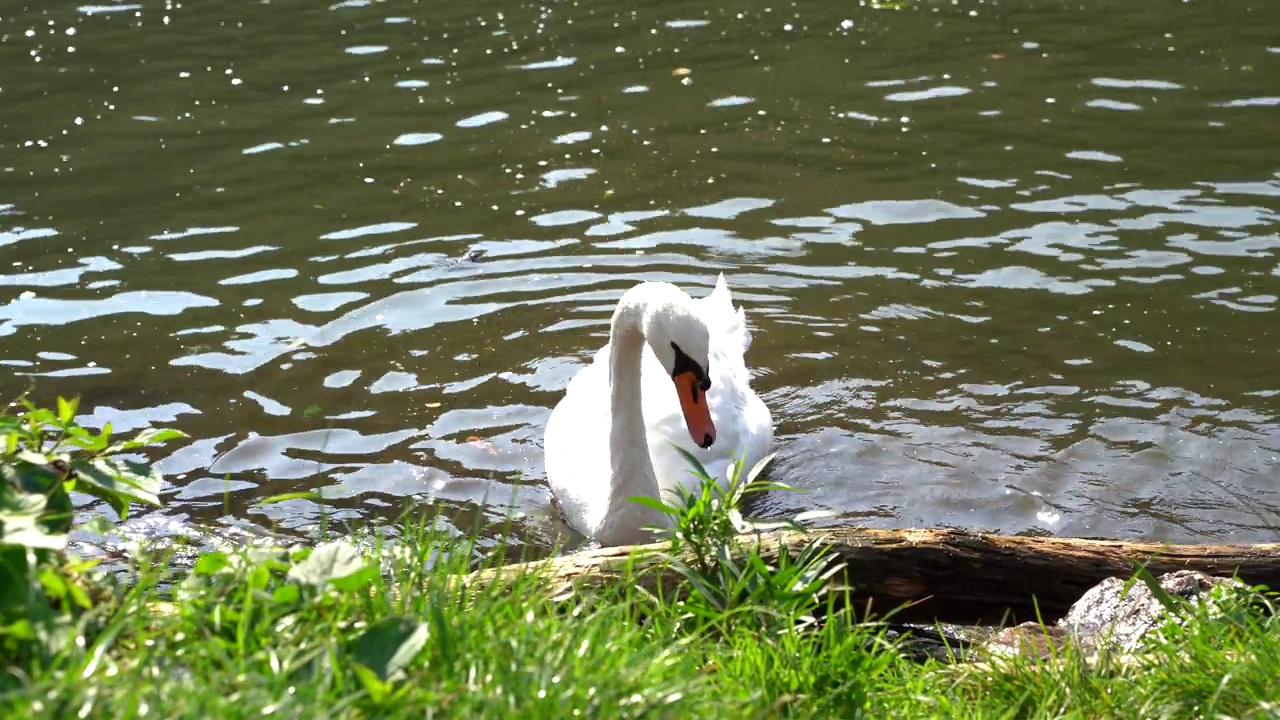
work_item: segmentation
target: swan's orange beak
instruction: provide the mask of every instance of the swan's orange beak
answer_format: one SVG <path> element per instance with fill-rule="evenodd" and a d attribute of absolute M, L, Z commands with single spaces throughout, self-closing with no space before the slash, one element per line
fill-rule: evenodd
<path fill-rule="evenodd" d="M 686 424 L 692 438 L 699 447 L 704 448 L 710 447 L 715 442 L 716 430 L 709 409 L 705 393 L 692 372 L 687 371 L 673 376 Z"/>

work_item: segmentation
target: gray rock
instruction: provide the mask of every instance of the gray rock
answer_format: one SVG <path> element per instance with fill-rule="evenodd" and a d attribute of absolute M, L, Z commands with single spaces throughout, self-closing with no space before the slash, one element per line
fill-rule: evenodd
<path fill-rule="evenodd" d="M 1178 621 L 1145 583 L 1110 577 L 1088 590 L 1055 625 L 1046 626 L 1031 622 L 1003 629 L 981 644 L 978 654 L 989 657 L 1035 656 L 1043 658 L 1059 655 L 1069 643 L 1091 656 L 1106 650 L 1129 654 L 1136 650 L 1147 635 L 1173 618 Z M 1214 587 L 1226 585 L 1244 590 L 1248 587 L 1237 580 L 1211 576 L 1196 571 L 1176 571 L 1158 577 L 1158 584 L 1171 596 L 1189 601 L 1205 595 Z"/>
<path fill-rule="evenodd" d="M 1127 652 L 1134 650 L 1146 635 L 1169 620 L 1170 613 L 1145 583 L 1138 581 L 1132 583 L 1114 577 L 1108 578 L 1085 593 L 1058 623 L 1078 642 L 1094 650 L 1106 648 Z M 1189 601 L 1208 592 L 1217 585 L 1232 585 L 1245 590 L 1245 585 L 1234 579 L 1215 577 L 1193 571 L 1176 571 L 1158 577 L 1159 584 L 1169 595 Z"/>

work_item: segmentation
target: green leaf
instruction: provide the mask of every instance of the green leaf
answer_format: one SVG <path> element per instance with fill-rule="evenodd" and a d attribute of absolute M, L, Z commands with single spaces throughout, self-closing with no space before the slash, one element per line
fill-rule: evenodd
<path fill-rule="evenodd" d="M 776 456 L 776 452 L 767 455 L 755 464 L 749 472 L 747 478 L 747 483 L 754 483 L 761 473 L 762 474 L 765 468 Z"/>
<path fill-rule="evenodd" d="M 0 540 L 4 544 L 36 549 L 61 550 L 66 546 L 67 536 L 65 532 L 57 532 L 54 528 L 46 527 L 44 522 L 49 503 L 45 496 L 25 493 L 12 495 L 6 494 L 0 497 Z"/>
<path fill-rule="evenodd" d="M 441 607 L 442 603 L 430 603 L 430 617 L 436 629 L 436 645 L 441 659 L 446 665 L 453 662 L 454 656 L 454 648 L 449 624 Z"/>
<path fill-rule="evenodd" d="M 322 409 L 319 405 L 313 404 L 305 408 L 302 413 L 303 417 L 307 417 L 318 414 L 322 412 Z"/>
<path fill-rule="evenodd" d="M 81 530 L 99 535 L 106 536 L 114 532 L 116 528 L 115 525 L 102 514 L 96 514 L 92 517 L 76 527 Z"/>
<path fill-rule="evenodd" d="M 27 522 L 16 522 L 11 519 L 4 521 L 3 537 L 6 543 L 36 549 L 61 550 L 66 547 L 68 539 L 66 534 L 48 532 L 35 521 Z"/>
<path fill-rule="evenodd" d="M 24 618 L 13 623 L 5 627 L 0 627 L 0 637 L 4 636 L 8 636 L 13 639 L 21 641 L 34 641 L 38 637 L 30 620 Z"/>
<path fill-rule="evenodd" d="M 62 600 L 69 594 L 68 582 L 52 567 L 46 567 L 40 571 L 38 578 L 48 596 L 58 600 Z"/>
<path fill-rule="evenodd" d="M 87 610 L 93 608 L 93 602 L 84 588 L 81 584 L 73 580 L 68 585 L 68 587 L 72 602 L 83 609 Z"/>
<path fill-rule="evenodd" d="M 60 396 L 57 398 L 58 418 L 62 425 L 70 425 L 74 419 L 79 403 L 79 398 L 74 398 L 69 401 Z"/>
<path fill-rule="evenodd" d="M 231 565 L 230 557 L 224 552 L 217 551 L 206 553 L 201 555 L 194 565 L 193 572 L 197 575 L 211 576 L 216 574 Z"/>
<path fill-rule="evenodd" d="M 95 435 L 84 428 L 79 426 L 72 426 L 67 429 L 65 441 L 70 444 L 87 451 L 92 452 L 96 452 L 104 450 L 108 444 L 106 436 L 101 434 Z"/>
<path fill-rule="evenodd" d="M 31 451 L 23 448 L 16 453 L 14 459 L 21 462 L 29 463 L 33 465 L 40 466 L 48 465 L 51 459 L 43 453 Z"/>
<path fill-rule="evenodd" d="M 697 458 L 688 451 L 672 441 L 671 445 L 693 468 L 696 475 L 704 480 L 711 479 L 705 468 Z"/>
<path fill-rule="evenodd" d="M 350 593 L 361 589 L 369 585 L 378 578 L 379 570 L 377 565 L 370 563 L 361 570 L 346 576 L 331 580 L 331 585 L 339 591 Z"/>
<path fill-rule="evenodd" d="M 396 680 L 403 675 L 403 670 L 425 646 L 429 632 L 427 625 L 411 618 L 402 616 L 386 618 L 368 627 L 355 642 L 351 649 L 352 658 L 358 663 L 374 671 L 379 679 L 385 682 Z"/>
<path fill-rule="evenodd" d="M 1178 615 L 1182 610 L 1191 605 L 1185 599 L 1173 595 L 1167 591 L 1151 573 L 1147 568 L 1145 563 L 1140 564 L 1130 559 L 1130 563 L 1135 567 L 1135 576 L 1148 587 L 1153 596 L 1164 608 L 1169 614 Z M 1128 592 L 1127 587 L 1124 594 Z"/>
<path fill-rule="evenodd" d="M 146 428 L 130 439 L 110 445 L 103 453 L 112 454 L 136 449 L 147 445 L 161 443 L 174 439 L 190 437 L 181 430 L 169 428 Z"/>
<path fill-rule="evenodd" d="M 37 464 L 19 460 L 0 462 L 0 482 L 7 482 L 11 487 L 19 492 L 43 495 L 56 492 L 60 481 L 58 473 L 49 465 L 45 463 Z"/>
<path fill-rule="evenodd" d="M 373 670 L 357 662 L 352 665 L 353 670 L 371 699 L 376 703 L 381 704 L 389 694 L 390 688 L 388 683 L 383 682 Z"/>
<path fill-rule="evenodd" d="M 260 564 L 252 566 L 245 581 L 248 586 L 254 590 L 265 590 L 271 579 L 271 569 L 265 565 Z"/>
<path fill-rule="evenodd" d="M 368 580 L 370 570 L 376 578 L 377 566 L 367 563 L 356 548 L 349 543 L 342 540 L 318 545 L 310 555 L 290 569 L 288 573 L 288 580 L 322 589 L 327 585 L 333 585 L 341 590 L 350 590 L 353 583 L 358 587 Z M 339 583 L 344 580 L 348 580 L 339 587 Z"/>
<path fill-rule="evenodd" d="M 273 593 L 273 601 L 278 604 L 291 605 L 297 603 L 300 597 L 300 591 L 298 586 L 293 584 L 288 584 L 278 587 Z"/>
<path fill-rule="evenodd" d="M 79 483 L 76 489 L 86 492 L 110 503 L 122 517 L 126 514 L 130 501 L 162 507 L 158 494 L 164 481 L 157 471 L 145 465 L 113 458 L 99 457 L 88 460 L 76 460 L 71 463 L 72 470 L 78 475 Z"/>
<path fill-rule="evenodd" d="M 317 501 L 322 501 L 323 497 L 315 491 L 298 491 L 269 496 L 258 501 L 258 505 L 268 505 L 297 499 L 301 499 Z"/>
<path fill-rule="evenodd" d="M 31 548 L 5 542 L 0 544 L 0 609 L 8 610 L 25 606 L 29 607 L 30 598 L 35 591 L 33 572 L 38 561 L 36 552 Z"/>
<path fill-rule="evenodd" d="M 28 408 L 28 413 L 24 416 L 24 420 L 28 423 L 28 426 L 34 428 L 44 426 L 52 426 L 57 425 L 57 417 L 52 410 L 45 408 L 38 408 L 33 405 Z"/>
<path fill-rule="evenodd" d="M 644 496 L 629 496 L 626 501 L 632 502 L 664 514 L 676 517 L 680 516 L 680 510 L 664 503 L 657 499 Z"/>

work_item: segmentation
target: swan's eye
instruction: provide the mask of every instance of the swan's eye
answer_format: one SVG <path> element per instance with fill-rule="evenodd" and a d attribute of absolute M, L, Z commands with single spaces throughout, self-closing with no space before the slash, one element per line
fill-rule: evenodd
<path fill-rule="evenodd" d="M 705 368 L 688 356 L 675 342 L 670 342 L 675 355 L 671 374 L 673 378 L 687 372 L 692 374 L 695 379 L 694 388 L 699 388 L 704 392 L 708 390 L 711 384 L 708 373 L 709 367 Z M 696 393 L 694 398 L 696 402 Z"/>

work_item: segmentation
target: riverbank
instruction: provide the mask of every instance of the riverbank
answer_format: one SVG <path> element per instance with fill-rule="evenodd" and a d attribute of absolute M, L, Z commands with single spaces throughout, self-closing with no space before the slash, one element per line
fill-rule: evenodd
<path fill-rule="evenodd" d="M 714 607 L 714 591 L 679 605 L 669 603 L 626 584 L 586 595 L 554 594 L 543 575 L 506 576 L 483 586 L 467 586 L 455 580 L 475 567 L 470 548 L 417 531 L 395 546 L 376 546 L 365 555 L 346 542 L 307 549 L 204 555 L 187 578 L 169 577 L 163 565 L 139 566 L 135 585 L 117 588 L 74 622 L 69 643 L 26 666 L 6 666 L 3 717 L 483 717 L 487 718 L 644 717 L 1276 717 L 1280 695 L 1280 629 L 1275 618 L 1243 612 L 1223 620 L 1169 624 L 1128 661 L 1106 662 L 1069 649 L 1056 658 L 1022 657 L 981 666 L 916 660 L 884 627 L 837 616 L 814 623 L 804 590 Z"/>
<path fill-rule="evenodd" d="M 850 594 L 833 582 L 844 565 L 821 541 L 766 556 L 757 549 L 733 553 L 729 544 L 747 523 L 730 511 L 753 486 L 740 482 L 726 495 L 710 490 L 670 508 L 675 532 L 648 558 L 610 584 L 565 584 L 544 571 L 493 572 L 508 553 L 405 520 L 394 542 L 373 536 L 342 538 L 316 546 L 203 553 L 188 572 L 139 552 L 126 574 L 103 574 L 59 551 L 71 520 L 63 514 L 69 482 L 118 502 L 154 502 L 159 480 L 152 470 L 114 458 L 167 435 L 154 433 L 121 443 L 74 426 L 74 404 L 2 418 L 11 449 L 0 461 L 6 481 L 0 513 L 6 577 L 0 595 L 0 718 L 405 717 L 562 718 L 712 717 L 955 718 L 1276 717 L 1280 714 L 1280 624 L 1268 595 L 1225 583 L 1192 603 L 1155 593 L 1168 615 L 1120 653 L 1062 643 L 1049 652 L 992 652 L 958 664 L 949 653 L 921 654 L 908 634 L 848 611 Z M 680 600 L 672 597 L 639 579 L 657 567 L 685 578 Z M 55 431 L 39 437 L 35 425 Z M 67 455 L 57 449 L 69 437 Z"/>

